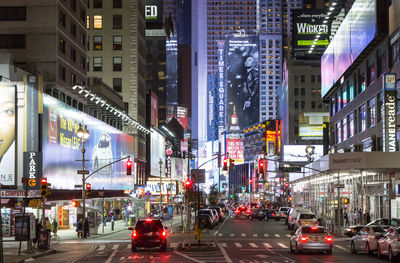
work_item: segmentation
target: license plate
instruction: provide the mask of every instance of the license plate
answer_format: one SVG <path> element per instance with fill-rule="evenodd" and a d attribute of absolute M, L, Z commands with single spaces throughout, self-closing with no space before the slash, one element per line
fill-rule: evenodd
<path fill-rule="evenodd" d="M 202 220 L 200 221 L 202 222 L 206 222 L 206 220 L 204 219 Z"/>
<path fill-rule="evenodd" d="M 306 221 L 306 224 L 310 224 L 312 222 Z"/>

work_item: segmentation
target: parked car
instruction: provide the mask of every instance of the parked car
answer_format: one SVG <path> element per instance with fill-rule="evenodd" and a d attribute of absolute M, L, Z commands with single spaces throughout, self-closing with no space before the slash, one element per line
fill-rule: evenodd
<path fill-rule="evenodd" d="M 355 225 L 357 226 L 350 226 L 345 228 L 344 233 L 346 236 L 351 237 L 352 237 L 358 233 L 364 226 L 360 225 Z"/>
<path fill-rule="evenodd" d="M 247 209 L 247 207 L 243 206 L 239 206 L 241 207 L 236 208 L 235 213 L 235 219 L 238 219 L 240 217 L 244 217 L 248 218 L 249 213 L 250 215 L 251 210 Z"/>
<path fill-rule="evenodd" d="M 160 219 L 146 218 L 148 219 L 139 219 L 136 224 L 134 228 L 130 227 L 127 229 L 133 231 L 131 237 L 131 248 L 132 252 L 136 252 L 138 247 L 143 248 L 148 248 L 159 247 L 161 251 L 166 251 L 167 247 L 167 227 L 164 227 Z"/>
<path fill-rule="evenodd" d="M 202 229 L 207 228 L 211 229 L 215 226 L 213 220 L 209 214 L 199 214 L 196 219 L 195 222 L 195 224 L 198 224 Z M 199 220 L 201 221 L 198 221 Z"/>
<path fill-rule="evenodd" d="M 369 255 L 373 253 L 373 251 L 377 251 L 377 241 L 382 237 L 385 232 L 384 228 L 382 226 L 378 225 L 370 225 L 362 228 L 357 234 L 352 237 L 351 246 L 351 253 L 356 253 L 359 251 L 364 251 Z"/>
<path fill-rule="evenodd" d="M 332 254 L 333 243 L 333 239 L 331 235 L 327 231 L 324 227 L 319 226 L 315 226 L 311 227 L 307 226 L 305 227 L 301 226 L 294 232 L 292 232 L 292 236 L 290 238 L 290 252 L 300 253 L 303 251 L 324 251 L 328 254 Z"/>
<path fill-rule="evenodd" d="M 285 219 L 288 211 L 290 210 L 290 207 L 280 207 L 278 211 L 278 213 L 280 217 L 280 219 Z"/>
<path fill-rule="evenodd" d="M 301 226 L 311 226 L 318 225 L 318 221 L 315 214 L 314 213 L 306 212 L 302 212 L 300 213 L 299 213 L 295 221 L 295 225 L 294 228 L 296 229 Z"/>
<path fill-rule="evenodd" d="M 219 216 L 219 222 L 222 222 L 224 219 L 224 214 L 221 207 L 217 206 L 211 206 L 207 207 L 210 209 L 214 209 L 218 211 L 217 212 Z"/>
<path fill-rule="evenodd" d="M 289 216 L 291 213 L 293 209 L 294 208 L 290 208 L 287 212 L 286 214 L 285 221 L 285 225 L 288 225 L 288 222 Z"/>
<path fill-rule="evenodd" d="M 387 218 L 381 218 L 376 220 L 375 220 L 365 225 L 368 225 L 366 226 L 373 225 L 379 225 L 383 226 L 388 229 L 390 226 L 399 227 L 400 225 L 400 219 L 394 218 L 390 219 L 390 220 Z"/>
<path fill-rule="evenodd" d="M 311 213 L 311 209 L 309 208 L 300 207 L 296 207 L 291 210 L 291 211 L 288 218 L 288 229 L 289 229 L 293 230 L 295 226 L 295 220 L 298 216 L 299 213 L 303 212 L 303 213 L 307 212 Z"/>
<path fill-rule="evenodd" d="M 267 215 L 267 221 L 268 221 L 272 219 L 276 221 L 279 221 L 280 220 L 280 216 L 279 215 L 276 211 L 271 209 L 272 210 L 268 210 Z"/>
<path fill-rule="evenodd" d="M 217 218 L 213 212 L 209 209 L 200 209 L 199 211 L 199 215 L 202 214 L 204 214 L 209 215 L 212 220 L 213 227 L 217 225 Z"/>
<path fill-rule="evenodd" d="M 378 241 L 377 254 L 378 258 L 382 258 L 382 256 L 388 256 L 389 261 L 394 261 L 396 257 L 400 256 L 400 227 L 390 227 L 386 232 L 383 237 L 381 237 Z"/>
<path fill-rule="evenodd" d="M 258 208 L 260 209 L 252 209 L 248 217 L 251 222 L 253 219 L 257 219 L 261 221 L 265 219 L 267 215 L 267 211 L 266 209 L 262 209 Z"/>

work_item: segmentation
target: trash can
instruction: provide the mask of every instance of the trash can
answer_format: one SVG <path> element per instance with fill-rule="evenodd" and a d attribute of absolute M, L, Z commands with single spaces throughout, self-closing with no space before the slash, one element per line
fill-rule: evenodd
<path fill-rule="evenodd" d="M 41 249 L 49 249 L 50 247 L 50 229 L 41 229 L 39 233 L 38 248 Z"/>
<path fill-rule="evenodd" d="M 130 215 L 129 218 L 129 226 L 134 226 L 136 222 L 136 216 L 134 215 Z"/>

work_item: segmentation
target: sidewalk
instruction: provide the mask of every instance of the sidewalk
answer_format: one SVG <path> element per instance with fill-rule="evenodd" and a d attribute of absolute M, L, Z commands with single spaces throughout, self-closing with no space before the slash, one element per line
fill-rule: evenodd
<path fill-rule="evenodd" d="M 50 249 L 46 251 L 42 250 L 35 249 L 31 252 L 27 250 L 27 242 L 23 241 L 21 245 L 21 255 L 18 255 L 19 241 L 15 241 L 15 237 L 3 237 L 3 247 L 4 261 L 8 263 L 15 263 L 22 262 L 26 259 L 31 258 L 38 257 L 54 253 L 56 253 L 55 247 L 62 241 L 75 240 L 82 240 L 77 238 L 75 227 L 70 227 L 72 228 L 58 230 L 57 237 L 52 237 L 51 242 Z M 107 222 L 104 228 L 104 234 L 102 224 L 98 228 L 98 233 L 90 236 L 86 239 L 95 239 L 103 237 L 111 234 L 120 232 L 126 230 L 129 226 L 123 220 L 119 220 L 114 222 L 114 230 L 111 230 L 111 222 Z M 175 215 L 172 221 L 173 233 L 177 233 L 177 229 L 181 224 L 181 219 L 180 215 Z M 167 220 L 163 221 L 164 225 L 168 227 L 169 232 L 170 231 L 171 221 Z"/>

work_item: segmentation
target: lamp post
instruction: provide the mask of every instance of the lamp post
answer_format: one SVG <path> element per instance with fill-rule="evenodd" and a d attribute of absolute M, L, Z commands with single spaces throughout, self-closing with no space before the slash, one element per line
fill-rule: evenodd
<path fill-rule="evenodd" d="M 162 168 L 163 162 L 161 158 L 159 158 L 160 172 L 160 181 L 159 185 L 160 189 L 160 215 L 162 215 Z"/>
<path fill-rule="evenodd" d="M 310 164 L 312 160 L 312 157 L 310 157 L 314 154 L 315 146 L 307 145 L 305 151 L 307 155 L 307 164 Z M 310 193 L 308 193 L 309 197 L 309 205 L 311 205 L 311 204 L 310 195 L 311 197 Z M 306 192 L 308 191 L 303 191 L 304 195 L 304 202 L 305 204 L 305 200 Z M 303 167 L 303 179 L 305 176 L 305 170 Z"/>
<path fill-rule="evenodd" d="M 88 130 L 86 124 L 84 128 L 82 128 L 82 124 L 80 122 L 79 127 L 77 132 L 77 136 L 81 139 L 82 145 L 82 150 L 81 148 L 82 156 L 82 170 L 86 170 L 85 163 L 85 151 L 86 153 L 85 144 L 86 140 L 89 138 L 90 134 Z M 84 172 L 82 175 L 82 200 L 83 204 L 82 205 L 82 209 L 83 219 L 85 219 L 85 199 L 86 195 L 85 190 L 85 182 L 86 180 Z"/>

